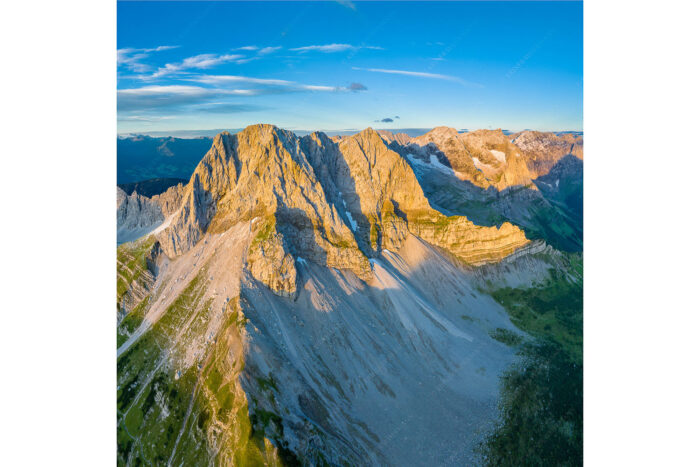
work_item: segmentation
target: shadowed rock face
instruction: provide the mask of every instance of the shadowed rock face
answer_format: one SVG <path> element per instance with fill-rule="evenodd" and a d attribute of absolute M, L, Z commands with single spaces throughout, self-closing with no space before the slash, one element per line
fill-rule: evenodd
<path fill-rule="evenodd" d="M 181 183 L 169 188 L 166 192 L 149 198 L 141 195 L 134 191 L 130 196 L 120 188 L 117 188 L 117 244 L 134 240 L 152 231 L 164 222 L 165 218 L 169 216 L 180 207 L 184 187 Z"/>

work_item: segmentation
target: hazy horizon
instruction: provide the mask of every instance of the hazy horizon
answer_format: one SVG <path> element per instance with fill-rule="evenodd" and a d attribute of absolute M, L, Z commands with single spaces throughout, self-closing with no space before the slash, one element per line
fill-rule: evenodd
<path fill-rule="evenodd" d="M 242 131 L 245 127 L 239 128 L 225 128 L 209 129 L 187 130 L 163 130 L 128 132 L 118 133 L 117 136 L 121 138 L 136 136 L 148 136 L 156 138 L 161 137 L 170 137 L 186 139 L 205 137 L 212 137 L 224 131 L 235 133 Z M 341 135 L 351 135 L 361 132 L 365 128 L 345 129 L 295 129 L 279 127 L 291 131 L 299 136 L 303 136 L 317 131 L 325 133 L 330 136 Z M 555 133 L 570 133 L 583 134 L 583 130 L 535 130 L 531 128 L 526 128 L 513 130 L 504 128 L 478 128 L 468 129 L 454 128 L 460 133 L 466 133 L 472 131 L 487 129 L 488 130 L 500 130 L 505 134 L 510 134 L 522 131 L 537 131 Z M 382 128 L 371 126 L 368 127 L 380 131 L 389 131 L 393 133 L 405 133 L 412 137 L 419 136 L 428 132 L 440 125 L 427 128 Z"/>

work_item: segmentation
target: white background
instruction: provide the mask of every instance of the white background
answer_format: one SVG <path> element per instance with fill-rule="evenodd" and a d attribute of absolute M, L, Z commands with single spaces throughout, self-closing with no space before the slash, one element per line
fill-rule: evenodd
<path fill-rule="evenodd" d="M 59 1 L 3 2 L 0 7 L 0 201 L 2 205 L 0 231 L 0 288 L 1 429 L 0 465 L 112 465 L 116 454 L 115 272 L 116 88 L 116 4 L 112 1 Z M 698 376 L 700 307 L 698 263 L 700 158 L 698 6 L 688 1 L 624 2 L 585 0 L 585 42 L 584 125 L 585 164 L 585 462 L 590 465 L 687 465 L 698 461 L 699 384 Z"/>

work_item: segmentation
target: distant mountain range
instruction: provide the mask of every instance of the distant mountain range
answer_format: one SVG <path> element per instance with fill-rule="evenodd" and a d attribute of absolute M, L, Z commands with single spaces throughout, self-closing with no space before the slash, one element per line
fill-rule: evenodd
<path fill-rule="evenodd" d="M 183 141 L 206 146 L 181 184 L 151 181 L 117 187 L 117 464 L 196 465 L 580 465 L 582 461 L 582 362 L 583 136 L 526 131 L 506 135 L 500 129 L 465 132 L 442 126 L 416 135 L 369 128 L 351 135 L 299 134 L 270 125 L 260 124 L 198 140 L 140 137 L 121 139 L 133 147 L 149 148 L 129 162 L 133 175 L 140 174 L 136 161 L 151 157 L 156 161 L 143 171 L 162 170 L 175 156 L 183 165 L 172 170 L 184 174 L 196 149 Z"/>
<path fill-rule="evenodd" d="M 202 156 L 211 146 L 212 138 L 202 137 L 193 138 L 155 137 L 140 135 L 134 136 L 117 138 L 117 183 L 121 184 L 137 182 L 157 178 L 177 178 L 188 179 Z"/>

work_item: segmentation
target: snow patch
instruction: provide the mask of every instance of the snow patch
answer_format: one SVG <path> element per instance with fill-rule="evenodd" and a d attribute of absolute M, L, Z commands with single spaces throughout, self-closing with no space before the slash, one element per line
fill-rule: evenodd
<path fill-rule="evenodd" d="M 430 156 L 430 165 L 441 171 L 446 173 L 453 174 L 454 172 L 452 169 L 446 166 L 442 163 L 439 160 L 436 155 L 432 154 Z"/>
<path fill-rule="evenodd" d="M 504 152 L 496 150 L 490 150 L 493 156 L 501 162 L 505 163 L 506 161 L 506 156 Z"/>
<path fill-rule="evenodd" d="M 349 221 L 351 225 L 352 230 L 355 231 L 357 230 L 357 223 L 354 219 L 349 211 L 346 211 L 346 214 Z"/>
<path fill-rule="evenodd" d="M 436 155 L 432 154 L 430 156 L 430 162 L 426 162 L 417 156 L 413 154 L 407 154 L 408 157 L 411 163 L 421 168 L 428 168 L 435 169 L 446 174 L 451 175 L 458 177 L 465 177 L 461 172 L 456 171 L 440 162 Z"/>
<path fill-rule="evenodd" d="M 472 160 L 474 164 L 477 169 L 482 171 L 485 169 L 490 170 L 488 169 L 493 170 L 493 167 L 490 165 L 482 162 L 477 158 L 472 156 Z"/>

